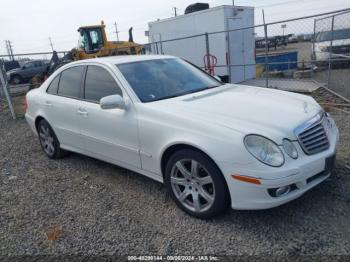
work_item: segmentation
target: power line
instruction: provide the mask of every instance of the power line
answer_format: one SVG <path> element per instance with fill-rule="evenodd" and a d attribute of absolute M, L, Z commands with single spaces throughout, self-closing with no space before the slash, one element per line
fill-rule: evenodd
<path fill-rule="evenodd" d="M 255 6 L 255 8 L 263 8 L 276 6 L 285 5 L 290 3 L 294 3 L 299 2 L 297 3 L 304 2 L 306 1 L 304 0 L 292 0 L 290 1 L 286 1 L 279 3 L 269 4 L 267 5 Z"/>

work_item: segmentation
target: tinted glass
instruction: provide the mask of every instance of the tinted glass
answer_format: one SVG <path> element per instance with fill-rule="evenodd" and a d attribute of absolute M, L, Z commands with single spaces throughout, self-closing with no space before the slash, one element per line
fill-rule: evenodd
<path fill-rule="evenodd" d="M 194 66 L 180 59 L 170 58 L 172 59 L 160 59 L 121 64 L 117 65 L 117 66 L 137 95 L 142 102 L 149 102 L 187 94 L 197 92 L 206 89 L 216 87 L 223 84 Z"/>
<path fill-rule="evenodd" d="M 77 66 L 64 70 L 61 74 L 61 76 L 59 84 L 58 94 L 64 96 L 76 98 L 80 98 L 80 89 L 81 81 L 84 69 L 84 67 L 82 66 Z"/>
<path fill-rule="evenodd" d="M 96 102 L 99 102 L 101 98 L 111 95 L 117 94 L 121 96 L 123 95 L 121 90 L 109 72 L 102 68 L 97 66 L 88 66 L 88 68 L 85 83 L 85 99 Z"/>
<path fill-rule="evenodd" d="M 35 63 L 33 62 L 29 63 L 24 64 L 23 68 L 26 69 L 33 68 L 35 65 Z"/>
<path fill-rule="evenodd" d="M 316 39 L 318 41 L 316 42 L 331 41 L 333 35 L 333 40 L 349 39 L 350 37 L 350 29 L 342 29 L 340 30 L 335 30 L 332 35 L 332 33 L 331 31 L 327 31 L 319 33 Z"/>
<path fill-rule="evenodd" d="M 58 87 L 60 75 L 59 75 L 55 77 L 50 84 L 47 90 L 47 93 L 52 94 L 57 94 Z"/>

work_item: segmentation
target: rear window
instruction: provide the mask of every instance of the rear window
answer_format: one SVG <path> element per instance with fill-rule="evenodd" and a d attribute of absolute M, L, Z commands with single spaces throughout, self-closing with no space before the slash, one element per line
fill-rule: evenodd
<path fill-rule="evenodd" d="M 83 74 L 84 70 L 84 66 L 77 66 L 65 70 L 61 73 L 61 77 L 59 83 L 58 93 L 59 95 L 73 98 L 80 98 L 80 88 Z"/>
<path fill-rule="evenodd" d="M 50 84 L 47 90 L 47 93 L 56 95 L 58 90 L 58 86 L 60 77 L 60 75 L 59 75 L 55 77 Z"/>

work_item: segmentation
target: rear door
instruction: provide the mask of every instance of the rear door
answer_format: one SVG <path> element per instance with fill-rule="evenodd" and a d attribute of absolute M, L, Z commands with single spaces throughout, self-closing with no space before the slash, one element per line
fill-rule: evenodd
<path fill-rule="evenodd" d="M 84 93 L 83 94 L 83 100 L 79 109 L 81 113 L 80 118 L 82 139 L 84 139 L 85 149 L 99 157 L 118 163 L 118 162 L 141 168 L 141 163 L 139 153 L 138 129 L 135 109 L 130 101 L 128 108 L 124 110 L 120 109 L 116 109 L 102 110 L 99 104 L 100 99 L 107 96 L 117 94 L 128 100 L 127 94 L 123 92 L 113 72 L 107 67 L 93 65 L 89 65 L 86 72 Z"/>
<path fill-rule="evenodd" d="M 81 102 L 82 92 L 82 81 L 85 70 L 85 66 L 73 66 L 61 72 L 51 83 L 47 90 L 47 95 L 44 102 L 44 106 L 46 109 L 47 119 L 54 130 L 61 144 L 68 149 L 71 148 L 83 149 L 83 144 L 80 135 L 79 117 L 78 110 Z"/>

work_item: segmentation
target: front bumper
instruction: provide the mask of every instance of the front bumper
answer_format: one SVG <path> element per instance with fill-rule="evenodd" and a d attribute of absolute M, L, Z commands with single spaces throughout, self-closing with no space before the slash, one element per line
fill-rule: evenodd
<path fill-rule="evenodd" d="M 247 209 L 251 210 L 258 209 L 266 209 L 278 206 L 289 202 L 299 197 L 309 190 L 322 182 L 330 176 L 332 169 L 328 166 L 324 165 L 324 170 L 318 173 L 313 172 L 306 174 L 301 173 L 297 175 L 283 178 L 284 179 L 264 180 L 261 179 L 261 185 L 256 185 L 242 182 L 232 179 L 230 189 L 233 209 Z M 289 186 L 293 189 L 287 194 L 280 197 L 274 197 L 270 195 L 269 190 L 279 188 L 285 186 Z M 331 155 L 328 159 L 334 158 L 336 155 Z"/>
<path fill-rule="evenodd" d="M 286 158 L 286 163 L 281 167 L 277 168 L 261 166 L 261 169 L 256 167 L 233 165 L 229 163 L 220 163 L 220 166 L 225 176 L 228 186 L 231 198 L 231 207 L 234 209 L 246 210 L 267 209 L 281 205 L 291 201 L 299 197 L 309 190 L 322 182 L 330 176 L 332 170 L 336 152 L 336 148 L 339 138 L 339 133 L 335 125 L 334 128 L 328 132 L 328 136 L 330 147 L 325 151 L 312 155 L 305 155 L 299 144 L 296 141 L 299 158 L 296 160 Z M 282 196 L 278 197 L 271 195 L 271 190 L 285 186 L 291 186 L 292 190 L 288 193 Z M 234 179 L 231 176 L 236 174 L 258 179 L 261 184 L 254 184 Z"/>

